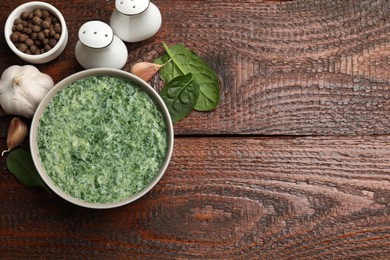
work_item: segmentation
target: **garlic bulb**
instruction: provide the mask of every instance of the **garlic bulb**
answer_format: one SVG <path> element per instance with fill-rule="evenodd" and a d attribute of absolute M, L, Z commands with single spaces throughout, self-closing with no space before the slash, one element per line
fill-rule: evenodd
<path fill-rule="evenodd" d="M 13 65 L 6 69 L 3 73 L 0 80 L 0 104 L 2 108 L 7 114 L 20 115 L 30 119 L 33 115 L 38 105 L 47 93 L 54 85 L 52 78 L 48 75 L 40 72 L 37 68 L 31 65 L 17 66 L 19 65 Z"/>

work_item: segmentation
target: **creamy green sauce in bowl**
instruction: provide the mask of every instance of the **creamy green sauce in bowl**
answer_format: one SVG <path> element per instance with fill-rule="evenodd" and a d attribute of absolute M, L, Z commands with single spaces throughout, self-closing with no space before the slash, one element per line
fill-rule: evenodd
<path fill-rule="evenodd" d="M 77 80 L 56 93 L 42 111 L 34 133 L 37 152 L 38 163 L 44 172 L 43 177 L 49 179 L 50 184 L 72 198 L 90 205 L 120 204 L 135 195 L 143 192 L 155 184 L 161 176 L 167 165 L 171 151 L 170 132 L 167 126 L 167 119 L 153 97 L 137 84 L 119 77 L 100 75 L 102 76 L 92 76 Z"/>

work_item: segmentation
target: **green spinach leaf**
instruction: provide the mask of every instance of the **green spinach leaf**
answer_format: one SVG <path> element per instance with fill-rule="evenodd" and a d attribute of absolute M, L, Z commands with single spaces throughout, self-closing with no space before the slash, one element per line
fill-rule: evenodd
<path fill-rule="evenodd" d="M 175 78 L 166 84 L 164 88 L 161 90 L 160 94 L 169 111 L 171 116 L 172 122 L 176 122 L 182 119 L 190 113 L 193 109 L 196 103 L 199 96 L 199 85 L 195 82 L 192 73 L 187 73 L 189 74 L 179 76 Z"/>
<path fill-rule="evenodd" d="M 41 178 L 35 167 L 30 153 L 26 151 L 21 148 L 18 148 L 11 151 L 8 155 L 6 161 L 7 167 L 10 172 L 23 184 L 27 186 L 34 187 L 40 187 L 44 189 L 50 193 L 50 189 L 46 185 Z"/>
<path fill-rule="evenodd" d="M 213 71 L 205 61 L 190 50 L 184 47 L 180 44 L 174 45 L 170 47 L 163 43 L 163 46 L 166 52 L 164 55 L 155 60 L 155 63 L 160 64 L 165 64 L 159 71 L 160 78 L 166 83 L 169 82 L 178 76 L 187 74 L 188 73 L 192 73 L 195 82 L 199 85 L 200 93 L 194 108 L 199 111 L 209 111 L 215 109 L 219 102 L 219 83 L 217 77 Z"/>

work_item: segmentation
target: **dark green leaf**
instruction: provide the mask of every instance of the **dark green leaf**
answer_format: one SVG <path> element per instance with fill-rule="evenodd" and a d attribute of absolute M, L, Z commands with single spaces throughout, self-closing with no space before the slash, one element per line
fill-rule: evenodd
<path fill-rule="evenodd" d="M 50 193 L 49 189 L 41 178 L 35 167 L 30 153 L 20 148 L 18 148 L 11 151 L 8 155 L 6 160 L 7 168 L 19 181 L 25 185 L 32 187 L 39 187 L 43 188 Z"/>
<path fill-rule="evenodd" d="M 172 121 L 176 122 L 182 119 L 190 113 L 194 107 L 197 101 L 199 94 L 199 85 L 195 82 L 191 73 L 179 76 L 175 78 L 166 84 L 164 88 L 161 90 L 160 94 L 166 105 L 170 113 Z"/>
<path fill-rule="evenodd" d="M 219 83 L 217 77 L 213 71 L 205 61 L 190 50 L 179 44 L 168 47 L 167 45 L 163 44 L 166 54 L 155 60 L 155 63 L 160 64 L 165 64 L 159 71 L 160 78 L 166 83 L 169 82 L 178 76 L 184 75 L 189 73 L 193 74 L 194 81 L 199 85 L 200 93 L 194 108 L 199 111 L 207 111 L 215 109 L 219 102 Z"/>

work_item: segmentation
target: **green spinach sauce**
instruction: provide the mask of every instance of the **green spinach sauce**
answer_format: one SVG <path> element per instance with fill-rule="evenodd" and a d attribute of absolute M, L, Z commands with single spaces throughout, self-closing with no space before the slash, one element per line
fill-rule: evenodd
<path fill-rule="evenodd" d="M 134 84 L 117 78 L 106 76 L 98 76 L 77 81 L 57 93 L 47 106 L 39 122 L 37 133 L 37 141 L 40 160 L 47 174 L 62 191 L 74 197 L 90 203 L 107 203 L 120 201 L 145 188 L 157 174 L 165 157 L 167 148 L 167 133 L 162 113 L 147 93 Z"/>

